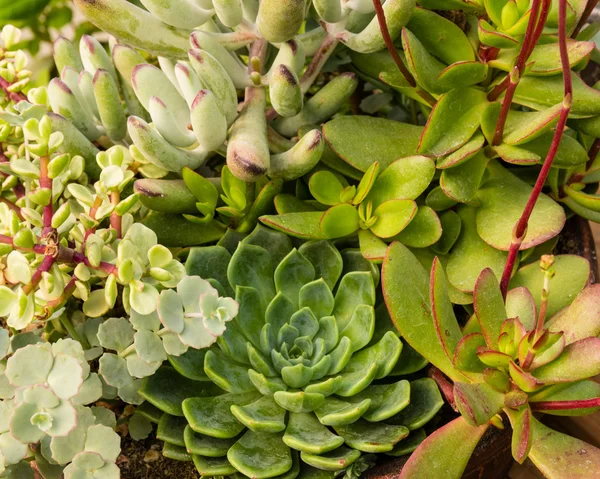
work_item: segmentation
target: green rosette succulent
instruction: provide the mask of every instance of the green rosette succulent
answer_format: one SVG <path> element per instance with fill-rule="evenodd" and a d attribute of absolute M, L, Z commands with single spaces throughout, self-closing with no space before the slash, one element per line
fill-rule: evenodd
<path fill-rule="evenodd" d="M 139 394 L 166 414 L 152 416 L 158 423 L 158 437 L 166 441 L 164 454 L 173 458 L 193 461 L 202 476 L 242 474 L 249 477 L 265 478 L 278 476 L 297 477 L 301 468 L 333 472 L 361 466 L 370 453 L 407 454 L 424 438 L 423 426 L 437 413 L 443 401 L 433 380 L 425 378 L 410 382 L 397 376 L 421 369 L 426 363 L 409 348 L 405 350 L 383 307 L 377 309 L 375 287 L 380 274 L 354 250 L 340 253 L 329 241 L 310 242 L 293 249 L 285 235 L 271 232 L 261 247 L 252 235 L 241 242 L 232 254 L 222 246 L 192 248 L 186 267 L 207 278 L 220 292 L 233 291 L 240 310 L 212 348 L 168 358 L 175 369 L 166 366 L 144 381 Z M 181 319 L 182 308 L 172 292 L 165 291 L 159 301 L 159 313 L 165 326 Z"/>

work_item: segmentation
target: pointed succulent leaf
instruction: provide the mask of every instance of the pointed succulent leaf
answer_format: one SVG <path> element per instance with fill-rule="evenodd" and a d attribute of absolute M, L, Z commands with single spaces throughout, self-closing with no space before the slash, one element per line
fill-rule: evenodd
<path fill-rule="evenodd" d="M 458 409 L 465 420 L 473 426 L 479 426 L 487 424 L 492 417 L 500 411 L 504 404 L 504 395 L 484 383 L 475 384 L 456 382 L 454 385 L 454 395 Z"/>
<path fill-rule="evenodd" d="M 440 409 L 444 403 L 438 388 L 434 381 L 428 378 L 423 378 L 411 382 L 410 401 L 409 405 L 400 411 L 400 412 L 386 421 L 391 424 L 398 424 L 406 426 L 411 431 L 419 428 L 426 424 Z"/>

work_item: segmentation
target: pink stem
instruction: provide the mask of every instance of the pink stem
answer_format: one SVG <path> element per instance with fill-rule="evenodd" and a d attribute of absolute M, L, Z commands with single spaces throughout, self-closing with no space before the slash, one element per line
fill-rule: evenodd
<path fill-rule="evenodd" d="M 455 411 L 457 410 L 455 401 L 453 385 L 450 381 L 448 381 L 441 371 L 437 367 L 432 366 L 429 372 L 429 376 L 435 381 L 445 398 L 448 403 Z"/>
<path fill-rule="evenodd" d="M 110 220 L 111 227 L 115 229 L 117 233 L 117 238 L 122 238 L 122 220 L 120 215 L 113 211 L 113 213 L 111 213 Z M 120 200 L 120 196 L 118 191 L 111 191 L 111 203 L 116 207 Z"/>
<path fill-rule="evenodd" d="M 21 101 L 26 101 L 27 97 L 21 92 L 12 92 L 8 90 L 11 85 L 8 81 L 1 77 L 0 78 L 0 88 L 2 88 L 10 100 L 18 104 Z"/>
<path fill-rule="evenodd" d="M 47 189 L 52 193 L 52 181 L 48 175 L 48 165 L 50 161 L 49 156 L 44 156 L 40 158 L 40 177 L 39 182 L 40 188 Z M 46 235 L 54 230 L 51 225 L 54 212 L 53 207 L 53 200 L 51 196 L 50 203 L 43 208 L 43 222 L 44 226 L 42 231 L 42 235 Z"/>
<path fill-rule="evenodd" d="M 531 410 L 538 410 L 542 411 L 547 410 L 556 410 L 579 409 L 592 408 L 596 407 L 600 407 L 600 398 L 595 398 L 591 399 L 583 400 L 559 401 L 554 401 L 530 402 Z"/>
<path fill-rule="evenodd" d="M 559 0 L 559 43 L 564 85 L 564 96 L 562 108 L 551 146 L 528 201 L 522 214 L 514 229 L 512 242 L 508 254 L 500 285 L 503 296 L 506 297 L 509 283 L 519 250 L 526 233 L 529 219 L 546 181 L 561 142 L 572 103 L 572 81 L 566 41 L 566 0 Z"/>
<path fill-rule="evenodd" d="M 48 272 L 52 266 L 55 260 L 55 257 L 51 255 L 46 255 L 32 276 L 31 281 L 28 285 L 23 286 L 22 290 L 26 294 L 31 293 L 34 289 L 40 282 L 42 278 L 43 273 Z"/>
<path fill-rule="evenodd" d="M 416 93 L 427 102 L 430 106 L 434 106 L 436 104 L 436 100 L 427 92 L 417 87 L 417 84 L 414 78 L 405 65 L 395 48 L 388 29 L 385 14 L 380 0 L 373 0 L 379 25 L 386 47 L 391 55 L 398 68 L 410 86 L 417 89 Z"/>

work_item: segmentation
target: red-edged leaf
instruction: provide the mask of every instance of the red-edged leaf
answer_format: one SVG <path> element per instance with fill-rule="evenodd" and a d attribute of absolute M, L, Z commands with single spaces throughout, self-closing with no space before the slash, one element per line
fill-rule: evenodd
<path fill-rule="evenodd" d="M 482 373 L 486 366 L 480 361 L 477 355 L 478 348 L 486 346 L 484 335 L 476 332 L 465 335 L 459 342 L 454 352 L 453 361 L 456 368 L 463 371 Z"/>
<path fill-rule="evenodd" d="M 537 379 L 529 373 L 525 371 L 513 362 L 509 362 L 509 372 L 512 379 L 515 383 L 522 391 L 529 392 L 533 392 L 539 389 L 543 386 L 543 383 L 537 381 Z"/>
<path fill-rule="evenodd" d="M 494 273 L 491 269 L 487 268 L 481 272 L 476 283 L 474 293 L 474 308 L 485 339 L 490 349 L 496 349 L 498 345 L 498 339 L 502 325 L 507 318 L 506 310 L 504 304 L 498 281 Z"/>
<path fill-rule="evenodd" d="M 579 340 L 589 337 L 594 337 L 600 335 L 600 284 L 596 284 L 586 288 L 579 294 L 568 308 L 559 315 L 551 319 L 548 325 L 549 330 L 554 332 L 563 331 L 567 345 Z"/>
<path fill-rule="evenodd" d="M 571 382 L 589 378 L 600 374 L 600 338 L 586 338 L 566 346 L 562 354 L 556 359 L 550 363 L 536 369 L 533 374 L 538 381 L 548 384 Z"/>
<path fill-rule="evenodd" d="M 535 301 L 530 291 L 524 287 L 520 287 L 509 290 L 507 295 L 505 308 L 509 318 L 518 318 L 527 331 L 532 330 L 535 326 L 537 314 Z"/>
<path fill-rule="evenodd" d="M 524 462 L 528 455 L 532 445 L 532 435 L 531 424 L 532 414 L 529 405 L 519 410 L 514 410 L 508 409 L 507 412 L 513 430 L 512 441 L 512 454 L 514 459 L 520 464 Z"/>
<path fill-rule="evenodd" d="M 426 438 L 410 457 L 404 466 L 400 475 L 400 479 L 434 478 L 457 478 L 461 477 L 472 454 L 479 441 L 487 429 L 488 424 L 477 427 L 469 425 L 463 417 L 459 417 L 442 427 Z"/>
<path fill-rule="evenodd" d="M 498 368 L 499 367 L 507 367 L 511 361 L 511 357 L 503 353 L 498 351 L 482 349 L 483 350 L 479 350 L 477 354 L 479 359 L 486 365 L 492 367 Z"/>
<path fill-rule="evenodd" d="M 459 411 L 468 423 L 474 426 L 479 426 L 488 423 L 490 419 L 500 411 L 504 404 L 504 395 L 485 383 L 468 383 L 454 382 L 454 398 Z"/>
<path fill-rule="evenodd" d="M 454 356 L 454 352 L 458 344 L 462 338 L 462 334 L 454 313 L 453 306 L 448 295 L 448 291 L 449 285 L 444 270 L 437 256 L 433 262 L 431 270 L 430 281 L 430 299 L 432 308 L 433 318 L 436 333 L 447 357 L 452 361 Z"/>

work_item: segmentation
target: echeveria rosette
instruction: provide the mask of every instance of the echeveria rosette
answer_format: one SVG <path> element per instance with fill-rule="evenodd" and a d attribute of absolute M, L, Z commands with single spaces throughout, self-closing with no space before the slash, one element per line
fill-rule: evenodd
<path fill-rule="evenodd" d="M 383 264 L 383 291 L 390 316 L 405 339 L 454 383 L 439 378 L 448 400 L 454 404 L 462 416 L 432 434 L 420 447 L 422 451 L 446 451 L 444 465 L 434 465 L 430 453 L 413 455 L 403 470 L 403 477 L 419 477 L 434 467 L 443 467 L 450 477 L 461 477 L 469 458 L 483 434 L 489 426 L 503 427 L 501 413 L 508 415 L 513 431 L 512 451 L 514 459 L 521 463 L 529 457 L 547 477 L 556 478 L 577 474 L 583 477 L 593 477 L 600 464 L 600 450 L 584 442 L 548 428 L 536 419 L 533 412 L 542 411 L 549 414 L 581 416 L 599 410 L 600 385 L 590 379 L 600 373 L 600 324 L 596 305 L 600 291 L 597 285 L 586 287 L 573 280 L 576 276 L 565 277 L 558 260 L 565 257 L 544 256 L 537 262 L 523 268 L 514 277 L 505 300 L 494 272 L 490 269 L 483 270 L 476 281 L 474 295 L 474 314 L 461 331 L 448 295 L 448 282 L 440 260 L 433 260 L 430 278 L 415 256 L 403 245 L 395 242 L 389 249 Z M 568 457 L 585 450 L 586 460 L 571 462 Z M 425 304 L 418 298 L 431 298 Z M 545 322 L 547 312 L 553 315 Z"/>
<path fill-rule="evenodd" d="M 327 241 L 306 244 L 297 249 L 287 248 L 287 254 L 275 265 L 271 253 L 280 255 L 279 246 L 290 242 L 285 236 L 271 232 L 271 241 L 264 248 L 247 242 L 240 243 L 232 256 L 225 248 L 217 246 L 194 249 L 187 267 L 203 270 L 217 289 L 234 288 L 239 312 L 215 345 L 206 351 L 169 358 L 176 371 L 166 367 L 146 379 L 139 393 L 166 414 L 159 420 L 159 437 L 166 441 L 165 454 L 182 459 L 193 459 L 201 474 L 211 476 L 240 472 L 248 476 L 264 478 L 285 474 L 295 477 L 298 473 L 300 461 L 315 469 L 341 471 L 361 460 L 362 453 L 410 451 L 401 441 L 409 436 L 415 445 L 425 436 L 420 428 L 436 414 L 442 403 L 439 392 L 432 380 L 425 378 L 410 383 L 395 376 L 403 346 L 384 312 L 376 314 L 375 280 L 369 263 L 354 262 L 365 268 L 353 269 L 353 262 L 344 263 L 341 253 Z M 423 407 L 419 410 L 409 408 L 410 396 Z M 405 372 L 413 372 L 423 367 L 422 363 L 411 370 L 408 365 Z"/>

